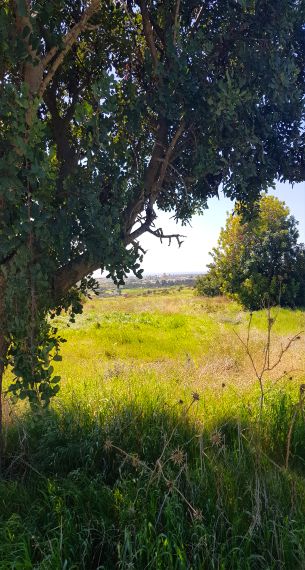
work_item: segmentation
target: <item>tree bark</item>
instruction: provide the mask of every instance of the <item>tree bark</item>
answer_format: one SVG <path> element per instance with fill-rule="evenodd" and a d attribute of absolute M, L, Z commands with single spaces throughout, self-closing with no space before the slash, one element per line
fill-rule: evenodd
<path fill-rule="evenodd" d="M 61 299 L 69 290 L 72 287 L 85 276 L 101 267 L 101 262 L 93 262 L 86 253 L 78 257 L 59 269 L 55 274 L 53 280 L 53 293 L 55 302 L 59 302 Z"/>

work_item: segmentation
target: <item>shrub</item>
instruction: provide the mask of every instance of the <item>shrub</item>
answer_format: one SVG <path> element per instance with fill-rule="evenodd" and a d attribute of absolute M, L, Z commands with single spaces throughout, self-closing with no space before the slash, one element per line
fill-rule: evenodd
<path fill-rule="evenodd" d="M 298 243 L 299 234 L 297 228 L 297 222 L 290 214 L 287 206 L 275 197 L 264 195 L 257 204 L 257 214 L 250 220 L 245 221 L 240 211 L 240 204 L 236 205 L 234 212 L 228 216 L 225 228 L 221 230 L 218 245 L 211 254 L 213 258 L 213 263 L 209 265 L 209 272 L 198 285 L 197 289 L 200 294 L 213 294 L 217 289 L 223 293 L 237 299 L 246 308 L 253 310 L 259 309 L 266 305 L 277 305 L 280 301 L 283 306 L 293 307 L 305 305 L 305 252 L 304 245 Z"/>

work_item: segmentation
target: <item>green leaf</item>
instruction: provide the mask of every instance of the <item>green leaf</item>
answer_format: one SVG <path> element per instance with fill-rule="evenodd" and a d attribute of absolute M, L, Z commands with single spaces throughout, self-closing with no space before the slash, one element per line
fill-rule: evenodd
<path fill-rule="evenodd" d="M 26 0 L 16 0 L 18 12 L 21 17 L 23 17 L 27 16 L 27 9 Z"/>
<path fill-rule="evenodd" d="M 56 383 L 60 382 L 61 378 L 60 376 L 54 376 L 53 378 L 52 376 L 51 383 L 54 384 L 58 384 Z"/>
<path fill-rule="evenodd" d="M 57 362 L 62 361 L 62 356 L 60 354 L 56 354 L 53 358 L 53 360 Z"/>

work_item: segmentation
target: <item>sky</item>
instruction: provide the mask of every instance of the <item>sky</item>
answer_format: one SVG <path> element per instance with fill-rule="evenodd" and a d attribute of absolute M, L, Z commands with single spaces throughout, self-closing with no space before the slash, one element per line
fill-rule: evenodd
<path fill-rule="evenodd" d="M 140 242 L 143 248 L 147 251 L 142 264 L 144 274 L 183 273 L 198 273 L 205 272 L 207 264 L 211 262 L 210 252 L 217 242 L 221 228 L 225 225 L 227 213 L 232 211 L 233 203 L 227 198 L 220 195 L 220 199 L 213 198 L 208 201 L 208 208 L 203 215 L 194 216 L 191 226 L 183 227 L 177 224 L 171 219 L 171 215 L 160 212 L 156 221 L 156 227 L 162 227 L 164 233 L 180 233 L 186 236 L 180 249 L 174 239 L 169 247 L 166 239 L 162 245 L 157 238 L 151 235 L 145 235 L 141 237 Z M 291 213 L 299 223 L 298 227 L 300 235 L 299 241 L 305 243 L 305 182 L 292 186 L 287 183 L 278 183 L 275 189 L 269 192 L 285 202 L 289 208 Z"/>

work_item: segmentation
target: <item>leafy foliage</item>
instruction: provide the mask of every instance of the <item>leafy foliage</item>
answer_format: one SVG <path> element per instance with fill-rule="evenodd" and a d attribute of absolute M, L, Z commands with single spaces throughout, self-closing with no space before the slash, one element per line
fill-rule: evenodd
<path fill-rule="evenodd" d="M 234 296 L 248 309 L 261 309 L 265 304 L 272 305 L 280 303 L 284 306 L 305 306 L 305 274 L 304 269 L 305 249 L 303 245 L 298 243 L 297 223 L 293 217 L 289 215 L 289 210 L 284 203 L 272 196 L 263 196 L 258 205 L 258 215 L 250 221 L 244 221 L 237 205 L 233 214 L 228 216 L 225 228 L 221 232 L 217 248 L 212 251 L 213 262 L 209 267 L 209 274 L 198 281 L 197 288 L 199 293 L 213 296 L 217 288 L 224 293 Z M 213 283 L 215 289 L 207 287 L 207 283 Z"/>
<path fill-rule="evenodd" d="M 197 294 L 205 296 L 212 297 L 217 296 L 222 294 L 221 287 L 219 280 L 216 274 L 212 271 L 211 266 L 209 270 L 206 274 L 197 277 L 195 286 Z"/>
<path fill-rule="evenodd" d="M 304 50 L 304 3 L 297 0 L 261 0 L 255 3 L 199 0 L 104 2 L 98 0 L 56 1 L 5 0 L 0 7 L 0 296 L 0 373 L 4 362 L 12 365 L 16 379 L 13 393 L 38 401 L 43 397 L 46 404 L 59 387 L 52 384 L 52 357 L 57 354 L 60 340 L 46 317 L 72 305 L 72 315 L 81 308 L 72 287 L 96 269 L 103 268 L 120 284 L 131 270 L 140 278 L 141 249 L 137 240 L 146 231 L 162 236 L 162 231 L 155 226 L 155 207 L 174 212 L 177 219 L 187 222 L 193 214 L 206 208 L 207 198 L 217 194 L 220 183 L 226 195 L 237 199 L 245 206 L 277 178 L 297 181 L 304 178 L 303 148 Z"/>

